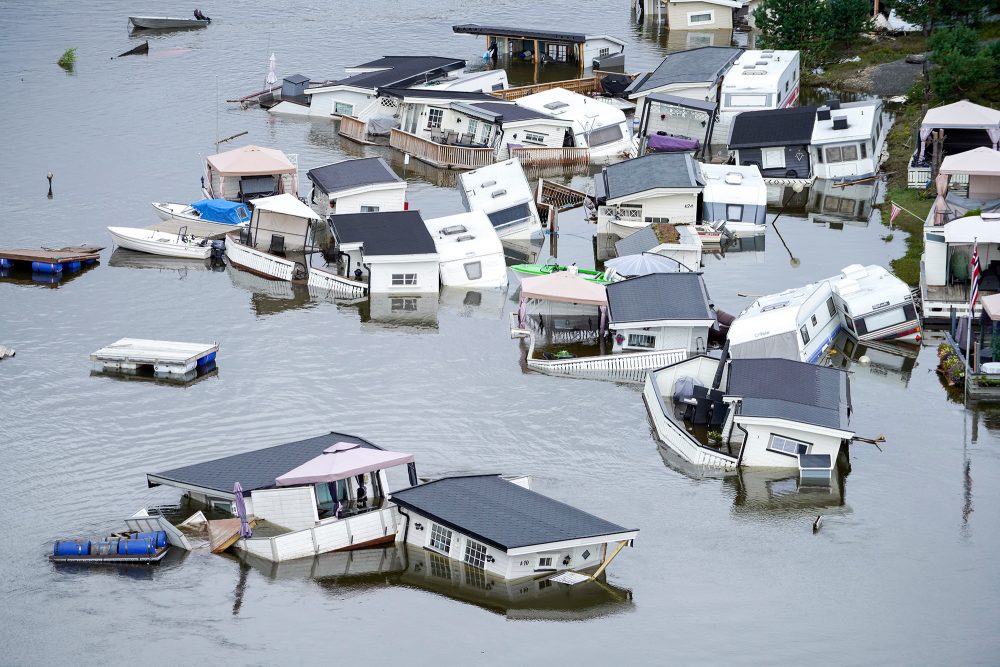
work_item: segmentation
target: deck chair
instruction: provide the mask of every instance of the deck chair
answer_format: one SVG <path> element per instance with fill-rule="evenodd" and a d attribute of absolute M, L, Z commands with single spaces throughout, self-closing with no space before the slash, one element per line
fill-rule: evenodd
<path fill-rule="evenodd" d="M 274 255 L 283 256 L 285 255 L 285 241 L 283 235 L 272 234 L 270 241 L 269 253 Z"/>
<path fill-rule="evenodd" d="M 711 401 L 711 414 L 709 422 L 709 427 L 721 427 L 725 422 L 727 414 L 728 408 L 727 404 L 721 401 Z"/>
<path fill-rule="evenodd" d="M 706 387 L 697 385 L 692 388 L 692 393 L 697 402 L 693 408 L 690 420 L 694 425 L 704 425 L 708 423 L 710 410 L 712 403 L 708 396 L 708 390 Z"/>

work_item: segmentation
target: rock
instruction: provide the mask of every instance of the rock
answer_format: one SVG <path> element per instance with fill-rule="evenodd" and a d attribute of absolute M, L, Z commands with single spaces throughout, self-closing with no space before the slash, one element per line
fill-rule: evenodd
<path fill-rule="evenodd" d="M 906 56 L 905 62 L 911 64 L 923 64 L 927 58 L 926 54 L 920 53 L 922 54 L 911 54 Z"/>

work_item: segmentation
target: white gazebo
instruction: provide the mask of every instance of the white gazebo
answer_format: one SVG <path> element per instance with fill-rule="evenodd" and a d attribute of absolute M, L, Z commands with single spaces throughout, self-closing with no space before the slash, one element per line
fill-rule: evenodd
<path fill-rule="evenodd" d="M 939 169 L 939 174 L 950 176 L 951 181 L 949 186 L 952 191 L 965 190 L 969 199 L 984 201 L 1000 199 L 1000 151 L 982 145 L 972 150 L 944 157 Z"/>
<path fill-rule="evenodd" d="M 529 301 L 561 304 L 558 317 L 553 314 L 553 320 L 567 320 L 571 316 L 589 316 L 598 315 L 598 332 L 603 335 L 607 322 L 607 292 L 605 286 L 588 281 L 578 274 L 573 266 L 568 271 L 553 273 L 549 275 L 525 278 L 521 282 L 521 289 L 518 313 L 518 327 L 524 329 Z M 560 326 L 556 323 L 555 328 L 569 329 L 569 326 Z"/>
<path fill-rule="evenodd" d="M 1000 147 L 1000 111 L 964 100 L 957 102 L 930 109 L 925 115 L 919 131 L 919 147 L 912 160 L 908 172 L 908 185 L 912 188 L 924 188 L 930 180 L 932 156 L 928 160 L 927 153 L 927 144 L 936 130 L 946 130 L 942 144 L 943 152 L 963 152 L 979 147 L 987 147 L 996 150 Z"/>

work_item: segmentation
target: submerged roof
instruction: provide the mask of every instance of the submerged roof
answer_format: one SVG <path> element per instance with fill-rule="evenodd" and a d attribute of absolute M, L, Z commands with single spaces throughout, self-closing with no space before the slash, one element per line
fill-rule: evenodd
<path fill-rule="evenodd" d="M 418 211 L 396 211 L 390 212 L 356 213 L 332 215 L 328 219 L 332 233 L 340 244 L 351 243 L 362 243 L 366 256 L 394 255 L 419 255 L 436 253 L 435 243 Z"/>
<path fill-rule="evenodd" d="M 382 157 L 371 157 L 343 161 L 311 169 L 307 173 L 307 177 L 321 190 L 327 194 L 335 193 L 363 186 L 384 183 L 400 183 L 405 185 L 404 181 L 394 173 Z"/>
<path fill-rule="evenodd" d="M 807 145 L 811 143 L 817 107 L 812 106 L 742 112 L 733 119 L 729 141 L 730 149 L 740 148 L 769 147 L 797 145 Z"/>
<path fill-rule="evenodd" d="M 479 475 L 446 478 L 391 493 L 392 501 L 402 507 L 422 514 L 445 526 L 500 549 L 506 550 L 585 538 L 600 538 L 633 531 L 527 489 L 494 475 Z"/>
<path fill-rule="evenodd" d="M 964 100 L 933 108 L 928 110 L 922 122 L 922 128 L 984 129 L 1000 127 L 1000 111 Z"/>
<path fill-rule="evenodd" d="M 739 414 L 743 416 L 782 419 L 840 430 L 849 430 L 850 404 L 849 375 L 843 370 L 787 359 L 767 358 L 763 359 L 735 359 L 731 362 L 726 395 L 741 397 L 741 409 Z"/>
<path fill-rule="evenodd" d="M 672 85 L 690 83 L 713 83 L 726 71 L 733 61 L 742 53 L 742 48 L 706 46 L 668 54 L 654 71 L 635 80 L 626 91 L 627 95 L 632 96 L 639 93 Z"/>
<path fill-rule="evenodd" d="M 607 292 L 604 285 L 588 281 L 573 270 L 555 272 L 548 275 L 526 277 L 521 280 L 521 297 L 538 299 L 548 301 L 602 306 L 607 304 Z"/>
<path fill-rule="evenodd" d="M 659 188 L 680 188 L 687 189 L 700 187 L 691 156 L 686 153 L 654 153 L 605 166 L 597 178 L 603 180 L 603 188 L 596 188 L 604 193 L 609 200 L 623 197 Z"/>
<path fill-rule="evenodd" d="M 320 88 L 332 86 L 349 86 L 361 88 L 404 87 L 431 78 L 437 78 L 449 72 L 466 67 L 466 60 L 432 56 L 385 56 L 376 60 L 357 65 L 353 69 L 376 70 L 360 72 L 334 82 L 315 87 Z"/>
<path fill-rule="evenodd" d="M 610 321 L 614 324 L 671 320 L 715 320 L 707 290 L 701 273 L 692 272 L 674 273 L 655 273 L 606 285 Z"/>
<path fill-rule="evenodd" d="M 977 175 L 1000 176 L 1000 152 L 989 147 L 981 146 L 971 150 L 945 156 L 939 168 L 939 174 L 964 174 Z"/>
<path fill-rule="evenodd" d="M 592 39 L 605 39 L 625 47 L 625 42 L 617 38 L 606 35 L 590 35 L 582 33 L 528 28 L 493 26 L 487 26 L 475 24 L 463 24 L 453 26 L 453 32 L 461 34 L 485 35 L 548 41 L 558 41 L 582 43 Z"/>
<path fill-rule="evenodd" d="M 375 445 L 361 438 L 336 432 L 306 439 L 224 457 L 200 463 L 180 467 L 157 473 L 147 473 L 147 480 L 150 487 L 162 484 L 183 488 L 213 491 L 224 497 L 231 497 L 235 481 L 240 483 L 245 493 L 258 489 L 271 488 L 276 485 L 276 478 L 322 453 L 326 449 L 340 442 L 356 443 L 365 448 L 381 449 Z"/>
<path fill-rule="evenodd" d="M 248 145 L 236 149 L 211 155 L 206 158 L 209 165 L 221 175 L 258 175 L 293 174 L 297 172 L 297 168 L 282 151 L 253 145 Z"/>

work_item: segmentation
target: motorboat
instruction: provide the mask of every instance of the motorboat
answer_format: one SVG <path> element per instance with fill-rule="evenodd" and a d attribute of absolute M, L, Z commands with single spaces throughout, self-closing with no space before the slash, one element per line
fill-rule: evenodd
<path fill-rule="evenodd" d="M 127 249 L 159 255 L 207 260 L 212 251 L 212 244 L 208 239 L 195 237 L 182 233 L 173 234 L 147 229 L 123 227 L 107 227 L 116 245 Z"/>
<path fill-rule="evenodd" d="M 251 217 L 248 207 L 244 204 L 223 199 L 203 199 L 188 205 L 177 203 L 152 202 L 153 207 L 162 222 L 148 227 L 156 231 L 176 234 L 185 226 L 191 235 L 209 238 L 222 238 L 234 230 L 235 226 L 246 225 Z"/>
<path fill-rule="evenodd" d="M 197 28 L 206 27 L 211 23 L 211 19 L 207 17 L 198 18 L 163 17 L 141 16 L 130 16 L 128 20 L 131 25 L 134 29 L 164 29 Z"/>

